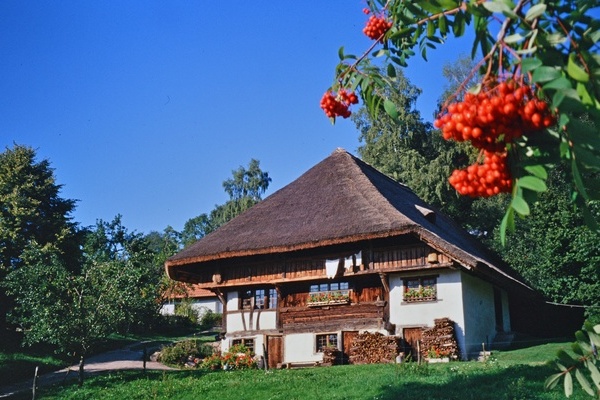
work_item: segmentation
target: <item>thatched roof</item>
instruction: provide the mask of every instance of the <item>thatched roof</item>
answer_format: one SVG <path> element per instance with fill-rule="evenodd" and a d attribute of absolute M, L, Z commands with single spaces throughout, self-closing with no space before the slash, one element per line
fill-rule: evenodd
<path fill-rule="evenodd" d="M 328 157 L 310 169 L 297 179 L 216 230 L 167 260 L 166 264 L 167 274 L 173 267 L 238 257 L 280 253 L 410 234 L 415 234 L 432 247 L 449 255 L 467 269 L 484 268 L 523 285 L 487 259 L 485 253 L 469 234 L 421 200 L 406 186 L 398 183 L 342 149 L 337 149 Z"/>

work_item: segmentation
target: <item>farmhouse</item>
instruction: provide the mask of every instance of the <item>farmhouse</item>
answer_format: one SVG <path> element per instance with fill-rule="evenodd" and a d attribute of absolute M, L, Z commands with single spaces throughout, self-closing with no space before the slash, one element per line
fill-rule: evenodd
<path fill-rule="evenodd" d="M 315 363 L 323 360 L 323 348 L 337 348 L 347 359 L 354 340 L 360 332 L 376 332 L 401 338 L 405 351 L 414 351 L 424 327 L 431 327 L 436 319 L 449 318 L 453 323 L 461 359 L 476 357 L 484 343 L 490 345 L 500 337 L 506 338 L 515 323 L 532 319 L 532 304 L 539 300 L 538 295 L 504 266 L 490 258 L 465 231 L 417 197 L 409 188 L 391 179 L 342 149 L 337 149 L 332 154 L 286 186 L 212 233 L 167 260 L 165 267 L 169 278 L 195 284 L 214 293 L 223 304 L 223 349 L 240 342 L 249 346 L 259 355 L 265 355 L 270 367 L 290 363 Z"/>

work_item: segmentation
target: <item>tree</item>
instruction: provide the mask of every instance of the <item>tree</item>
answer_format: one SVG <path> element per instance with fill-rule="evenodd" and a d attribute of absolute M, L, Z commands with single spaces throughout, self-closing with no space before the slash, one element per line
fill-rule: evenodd
<path fill-rule="evenodd" d="M 364 160 L 396 180 L 408 186 L 422 199 L 442 210 L 471 232 L 491 233 L 502 217 L 503 201 L 487 202 L 457 195 L 446 179 L 450 174 L 454 166 L 465 166 L 476 159 L 477 154 L 463 144 L 443 140 L 439 132 L 430 124 L 424 122 L 415 107 L 420 91 L 406 79 L 402 71 L 398 69 L 394 85 L 387 88 L 389 92 L 388 96 L 398 111 L 398 116 L 395 121 L 386 114 L 381 114 L 374 118 L 365 108 L 361 108 L 352 118 L 358 128 L 361 145 L 358 150 L 360 156 Z M 465 73 L 448 66 L 446 72 L 455 77 Z M 459 61 L 456 65 L 463 66 L 465 61 Z"/>
<path fill-rule="evenodd" d="M 548 169 L 564 165 L 568 170 L 569 199 L 580 208 L 588 226 L 600 232 L 595 210 L 600 199 L 600 137 L 597 127 L 600 123 L 600 57 L 597 53 L 600 40 L 600 21 L 588 12 L 599 4 L 594 0 L 520 0 L 516 2 L 501 0 L 479 1 L 443 0 L 433 1 L 368 0 L 367 14 L 372 13 L 363 32 L 374 42 L 361 56 L 347 55 L 341 47 L 334 83 L 321 99 L 321 106 L 330 118 L 350 116 L 349 107 L 357 102 L 356 90 L 371 114 L 386 113 L 394 120 L 398 120 L 398 110 L 386 91 L 397 78 L 394 65 L 405 66 L 417 49 L 425 59 L 428 49 L 442 44 L 448 35 L 463 36 L 468 26 L 473 28 L 472 57 L 482 56 L 472 74 L 479 74 L 480 82 L 461 98 L 446 104 L 435 125 L 442 129 L 445 138 L 469 143 L 481 153 L 477 162 L 463 170 L 455 170 L 449 180 L 460 193 L 472 196 L 490 196 L 505 192 L 510 193 L 511 200 L 500 227 L 500 239 L 505 243 L 507 230 L 514 230 L 515 216 L 530 216 L 532 204 L 538 202 L 538 195 L 547 191 Z M 595 364 L 599 358 L 597 349 L 600 344 L 600 325 L 586 325 L 585 330 L 577 333 L 577 341 L 573 346 L 575 358 L 562 351 L 557 364 L 561 371 L 548 379 L 545 386 L 553 387 L 564 377 L 565 394 L 569 396 L 573 389 L 573 374 L 586 392 L 593 396 L 600 394 L 600 374 Z M 385 74 L 371 60 L 382 56 Z"/>
<path fill-rule="evenodd" d="M 48 160 L 36 161 L 36 153 L 32 148 L 16 145 L 11 149 L 7 148 L 0 156 L 0 283 L 11 273 L 24 265 L 24 253 L 31 250 L 47 247 L 52 248 L 69 269 L 76 269 L 79 262 L 81 238 L 78 233 L 76 224 L 71 221 L 71 214 L 75 208 L 75 201 L 62 198 L 60 192 L 62 186 L 56 183 L 53 171 Z M 0 289 L 0 332 L 5 333 L 5 316 L 12 306 L 12 300 L 6 297 L 4 291 Z"/>
<path fill-rule="evenodd" d="M 372 46 L 360 56 L 339 52 L 341 62 L 337 65 L 334 83 L 322 100 L 322 106 L 328 115 L 347 116 L 354 89 L 359 94 L 368 110 L 374 116 L 384 112 L 394 120 L 398 119 L 398 110 L 388 95 L 388 89 L 397 79 L 395 66 L 405 66 L 417 50 L 426 59 L 428 50 L 442 44 L 449 35 L 463 36 L 468 28 L 473 28 L 472 58 L 481 57 L 463 89 L 474 75 L 479 75 L 479 85 L 472 88 L 471 95 L 447 105 L 438 123 L 449 134 L 455 127 L 454 116 L 459 115 L 453 108 L 462 103 L 466 106 L 479 105 L 483 100 L 497 97 L 502 101 L 493 107 L 508 106 L 489 110 L 491 114 L 520 115 L 508 120 L 510 126 L 482 130 L 486 139 L 493 141 L 493 152 L 500 161 L 506 182 L 494 189 L 510 192 L 512 199 L 501 225 L 502 240 L 506 229 L 514 228 L 515 215 L 530 215 L 530 206 L 546 188 L 547 169 L 566 160 L 570 171 L 570 188 L 576 203 L 586 215 L 586 219 L 594 229 L 599 229 L 589 209 L 592 202 L 599 200 L 600 143 L 596 127 L 600 120 L 600 57 L 596 54 L 600 35 L 600 21 L 588 13 L 598 2 L 589 0 L 551 1 L 521 0 L 515 3 L 500 0 L 467 2 L 452 0 L 406 2 L 399 0 L 369 0 L 366 12 L 372 14 L 363 32 L 373 40 Z M 482 152 L 483 163 L 475 163 L 475 170 L 486 168 L 497 161 L 484 162 L 495 155 Z M 482 122 L 467 117 L 469 130 Z M 479 148 L 484 148 L 472 136 L 468 140 Z M 526 108 L 527 103 L 532 103 L 536 109 Z M 377 58 L 384 67 L 373 64 Z M 469 183 L 475 184 L 475 178 L 469 178 Z"/>
<path fill-rule="evenodd" d="M 209 215 L 204 213 L 187 221 L 181 234 L 183 245 L 186 246 L 194 242 L 213 231 L 233 218 L 262 200 L 262 196 L 267 190 L 271 180 L 267 172 L 261 170 L 259 161 L 252 158 L 248 165 L 248 169 L 241 166 L 236 170 L 232 170 L 233 177 L 223 182 L 223 187 L 230 198 L 227 202 L 221 205 L 216 205 Z"/>
<path fill-rule="evenodd" d="M 24 344 L 47 343 L 55 345 L 60 352 L 71 354 L 80 358 L 80 383 L 83 383 L 83 369 L 85 358 L 96 344 L 113 333 L 130 331 L 136 328 L 146 327 L 158 316 L 160 285 L 164 272 L 156 263 L 156 254 L 149 245 L 149 241 L 142 235 L 128 232 L 118 215 L 111 223 L 98 221 L 94 229 L 87 229 L 81 266 L 76 269 L 69 267 L 54 246 L 41 246 L 28 248 L 22 255 L 23 265 L 8 276 L 4 284 L 9 295 L 15 298 L 15 306 L 10 315 L 11 321 L 18 325 L 24 333 Z"/>
<path fill-rule="evenodd" d="M 488 241 L 509 265 L 521 274 L 526 281 L 551 301 L 566 304 L 577 304 L 586 306 L 586 316 L 592 323 L 600 323 L 600 244 L 600 235 L 588 229 L 580 214 L 573 208 L 569 194 L 569 186 L 566 167 L 559 167 L 552 170 L 548 179 L 548 191 L 541 194 L 539 203 L 532 211 L 531 218 L 523 219 L 518 230 L 508 238 L 507 246 L 501 246 L 498 239 L 499 233 L 497 229 L 493 240 Z"/>

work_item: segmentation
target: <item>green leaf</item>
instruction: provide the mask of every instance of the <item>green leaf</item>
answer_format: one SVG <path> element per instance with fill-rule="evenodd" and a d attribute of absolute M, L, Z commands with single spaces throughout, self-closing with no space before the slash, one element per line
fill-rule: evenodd
<path fill-rule="evenodd" d="M 592 125 L 585 123 L 578 119 L 571 119 L 567 126 L 567 131 L 571 140 L 578 145 L 588 147 L 596 151 L 600 151 L 600 136 L 597 132 Z"/>
<path fill-rule="evenodd" d="M 522 34 L 516 33 L 505 37 L 504 40 L 505 43 L 510 44 L 516 43 L 521 41 L 525 38 L 521 35 Z"/>
<path fill-rule="evenodd" d="M 431 20 L 429 20 L 427 24 L 427 37 L 430 38 L 434 37 L 436 29 L 434 22 Z"/>
<path fill-rule="evenodd" d="M 573 157 L 571 165 L 573 177 L 577 190 L 587 202 L 590 200 L 588 195 L 577 165 L 577 161 Z"/>
<path fill-rule="evenodd" d="M 579 82 L 578 81 L 576 90 L 580 97 L 583 104 L 586 105 L 591 106 L 595 105 L 595 101 L 594 100 L 589 93 L 587 89 L 585 84 L 581 82 Z"/>
<path fill-rule="evenodd" d="M 388 64 L 387 69 L 387 75 L 391 78 L 396 78 L 397 74 L 396 73 L 396 68 L 392 65 L 394 64 Z"/>
<path fill-rule="evenodd" d="M 558 77 L 558 78 L 548 82 L 542 86 L 545 89 L 571 89 L 572 87 L 571 81 L 565 77 L 563 76 Z"/>
<path fill-rule="evenodd" d="M 516 196 L 512 199 L 511 206 L 519 215 L 526 216 L 530 214 L 530 210 L 529 206 L 525 200 L 520 196 Z"/>
<path fill-rule="evenodd" d="M 600 372 L 592 360 L 589 360 L 588 364 L 587 362 L 587 367 L 590 372 L 592 380 L 598 391 L 599 389 L 600 391 Z"/>
<path fill-rule="evenodd" d="M 546 390 L 551 390 L 555 388 L 560 379 L 563 375 L 563 373 L 557 373 L 548 377 L 545 381 L 545 382 L 544 386 Z"/>
<path fill-rule="evenodd" d="M 536 58 L 523 58 L 521 62 L 521 68 L 523 72 L 529 72 L 534 70 L 542 66 L 542 61 Z"/>
<path fill-rule="evenodd" d="M 597 155 L 580 146 L 574 146 L 575 159 L 589 169 L 600 170 L 600 156 Z"/>
<path fill-rule="evenodd" d="M 534 70 L 532 77 L 534 83 L 539 83 L 546 82 L 554 80 L 560 77 L 561 73 L 559 69 L 554 67 L 546 66 L 541 66 Z"/>
<path fill-rule="evenodd" d="M 453 24 L 453 30 L 454 36 L 458 37 L 462 36 L 465 32 L 465 27 L 466 23 L 465 20 L 464 15 L 461 11 L 455 15 L 455 16 Z"/>
<path fill-rule="evenodd" d="M 570 53 L 569 55 L 567 67 L 567 74 L 572 78 L 577 81 L 585 83 L 589 81 L 589 74 L 582 68 L 576 63 L 577 53 Z"/>
<path fill-rule="evenodd" d="M 511 232 L 514 231 L 514 212 L 512 207 L 509 207 L 502 220 L 500 227 L 501 244 L 504 246 L 506 245 L 506 232 L 509 231 Z"/>
<path fill-rule="evenodd" d="M 440 34 L 441 32 L 442 36 L 445 36 L 446 35 L 448 31 L 447 24 L 447 19 L 445 15 L 442 15 L 438 21 Z"/>
<path fill-rule="evenodd" d="M 517 186 L 523 188 L 529 189 L 538 192 L 543 192 L 547 191 L 547 187 L 545 181 L 535 176 L 525 176 L 518 179 L 517 182 Z"/>
<path fill-rule="evenodd" d="M 599 335 L 594 332 L 588 332 L 588 334 L 592 343 L 598 348 L 600 348 L 600 335 Z"/>
<path fill-rule="evenodd" d="M 568 371 L 565 375 L 564 384 L 564 392 L 566 397 L 570 397 L 572 395 L 573 391 L 573 383 L 571 374 Z"/>
<path fill-rule="evenodd" d="M 343 61 L 344 59 L 344 46 L 343 46 L 339 48 L 338 53 L 338 54 L 340 61 Z"/>
<path fill-rule="evenodd" d="M 499 1 L 486 1 L 481 5 L 489 11 L 493 13 L 501 13 L 510 17 L 516 17 L 516 16 L 512 10 L 508 5 L 503 2 Z"/>
<path fill-rule="evenodd" d="M 567 365 L 571 365 L 575 364 L 575 361 L 565 350 L 561 349 L 557 352 L 557 355 L 559 359 L 562 363 Z"/>
<path fill-rule="evenodd" d="M 580 384 L 583 390 L 591 396 L 595 395 L 594 391 L 586 377 L 581 373 L 579 369 L 575 369 L 575 375 L 577 380 Z"/>
<path fill-rule="evenodd" d="M 395 104 L 390 100 L 386 98 L 384 101 L 384 108 L 386 112 L 394 121 L 398 121 L 398 112 Z"/>
<path fill-rule="evenodd" d="M 525 16 L 525 20 L 530 21 L 531 21 L 539 17 L 545 12 L 546 8 L 546 4 L 540 3 L 531 7 L 527 12 Z"/>
<path fill-rule="evenodd" d="M 531 174 L 541 179 L 546 180 L 548 176 L 546 169 L 541 165 L 531 165 L 529 166 L 525 166 L 524 169 Z"/>

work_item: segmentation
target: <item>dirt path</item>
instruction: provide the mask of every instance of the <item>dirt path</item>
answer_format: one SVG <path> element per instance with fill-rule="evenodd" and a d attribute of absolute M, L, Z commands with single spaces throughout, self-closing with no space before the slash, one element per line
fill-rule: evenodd
<path fill-rule="evenodd" d="M 125 348 L 104 353 L 88 358 L 84 368 L 86 376 L 90 374 L 106 371 L 115 370 L 120 370 L 143 369 L 143 343 L 138 343 Z M 66 381 L 76 381 L 78 377 L 78 364 L 58 371 L 38 376 L 37 387 L 45 386 Z M 22 394 L 27 391 L 31 392 L 33 384 L 33 378 L 32 380 L 6 386 L 0 387 L 0 399 L 9 398 L 18 394 Z M 146 368 L 150 370 L 171 370 L 173 369 L 158 362 L 146 361 Z"/>

